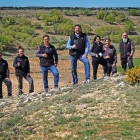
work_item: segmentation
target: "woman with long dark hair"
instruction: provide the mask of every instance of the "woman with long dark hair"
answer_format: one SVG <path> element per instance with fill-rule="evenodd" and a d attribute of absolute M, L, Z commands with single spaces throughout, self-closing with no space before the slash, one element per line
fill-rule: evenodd
<path fill-rule="evenodd" d="M 90 46 L 89 50 L 89 54 L 92 56 L 92 60 L 93 72 L 93 79 L 95 79 L 96 81 L 97 77 L 97 73 L 98 65 L 100 64 L 104 66 L 106 66 L 106 62 L 103 58 L 102 55 L 103 57 L 103 52 L 104 52 L 103 48 L 103 44 L 101 43 L 101 39 L 99 35 L 96 35 L 94 38 L 93 42 Z"/>

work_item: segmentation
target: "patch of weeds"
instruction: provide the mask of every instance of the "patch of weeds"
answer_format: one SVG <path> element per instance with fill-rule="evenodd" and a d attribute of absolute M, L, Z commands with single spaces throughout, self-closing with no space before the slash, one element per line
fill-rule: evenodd
<path fill-rule="evenodd" d="M 72 116 L 67 120 L 70 122 L 79 122 L 81 119 L 81 117 L 77 116 Z"/>
<path fill-rule="evenodd" d="M 4 115 L 5 117 L 4 113 L 0 113 L 0 117 L 1 119 Z"/>
<path fill-rule="evenodd" d="M 26 132 L 25 130 L 24 135 L 31 135 L 31 132 L 27 131 Z"/>
<path fill-rule="evenodd" d="M 66 135 L 65 139 L 63 140 L 68 140 L 74 136 L 72 135 Z"/>
<path fill-rule="evenodd" d="M 77 126 L 77 123 L 73 122 L 69 124 L 69 127 L 72 128 Z"/>
<path fill-rule="evenodd" d="M 85 122 L 84 122 L 83 126 L 92 126 L 92 123 L 87 121 Z"/>
<path fill-rule="evenodd" d="M 96 130 L 87 130 L 79 131 L 78 134 L 83 135 L 84 135 L 88 136 L 94 134 L 98 134 L 98 130 L 94 129 Z"/>
<path fill-rule="evenodd" d="M 131 131 L 127 130 L 128 131 L 122 131 L 121 133 L 122 135 L 127 136 L 131 135 Z"/>
<path fill-rule="evenodd" d="M 94 99 L 90 97 L 86 97 L 88 98 L 83 98 L 79 100 L 79 103 L 90 103 L 94 101 Z"/>
<path fill-rule="evenodd" d="M 11 119 L 8 119 L 3 122 L 2 122 L 1 126 L 0 126 L 2 130 L 8 129 L 14 126 L 20 122 L 23 118 L 18 114 L 14 115 L 16 116 L 9 118 Z"/>
<path fill-rule="evenodd" d="M 72 113 L 72 114 L 76 112 L 77 111 L 75 106 L 68 106 L 66 109 L 66 114 L 68 114 Z"/>
<path fill-rule="evenodd" d="M 129 117 L 132 118 L 138 118 L 138 116 L 134 114 L 133 114 Z"/>
<path fill-rule="evenodd" d="M 68 123 L 68 119 L 62 116 L 61 116 L 57 119 L 57 123 L 60 124 L 64 124 Z"/>

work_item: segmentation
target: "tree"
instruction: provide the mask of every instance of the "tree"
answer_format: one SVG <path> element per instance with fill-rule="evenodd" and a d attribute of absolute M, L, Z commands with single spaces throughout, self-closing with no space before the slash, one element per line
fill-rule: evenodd
<path fill-rule="evenodd" d="M 50 26 L 45 26 L 43 29 L 44 32 L 47 33 L 52 33 L 52 27 Z"/>
<path fill-rule="evenodd" d="M 24 17 L 21 17 L 16 20 L 16 24 L 20 25 L 21 26 L 30 26 L 31 25 L 31 21 Z"/>
<path fill-rule="evenodd" d="M 124 13 L 120 12 L 122 13 L 118 14 L 118 16 L 117 16 L 115 21 L 118 23 L 120 23 L 124 21 L 125 20 L 125 16 Z"/>
<path fill-rule="evenodd" d="M 84 13 L 87 17 L 90 13 L 91 15 L 91 10 L 87 9 L 89 10 L 84 10 L 83 14 Z"/>
<path fill-rule="evenodd" d="M 42 38 L 38 37 L 36 37 L 31 41 L 30 45 L 33 49 L 37 49 L 39 45 L 40 46 L 42 43 L 43 45 L 43 41 Z"/>
<path fill-rule="evenodd" d="M 115 21 L 115 16 L 112 14 L 110 14 L 105 17 L 107 18 L 104 18 L 105 21 L 111 24 Z"/>
<path fill-rule="evenodd" d="M 58 42 L 57 41 L 56 37 L 54 36 L 51 37 L 51 42 L 54 43 Z"/>
<path fill-rule="evenodd" d="M 22 33 L 26 33 L 30 35 L 33 35 L 35 33 L 35 29 L 28 26 L 23 26 L 21 29 L 21 30 Z"/>
<path fill-rule="evenodd" d="M 73 9 L 72 8 L 71 13 L 74 17 L 75 16 L 77 15 L 77 11 Z"/>
<path fill-rule="evenodd" d="M 106 11 L 100 10 L 102 11 L 98 11 L 96 15 L 96 18 L 100 19 L 104 19 L 104 15 L 105 16 L 109 13 Z"/>
<path fill-rule="evenodd" d="M 33 25 L 35 29 L 40 29 L 41 28 L 41 24 L 38 22 L 34 22 Z"/>
<path fill-rule="evenodd" d="M 9 17 L 8 24 L 10 25 L 14 25 L 16 22 L 15 18 L 13 17 Z"/>
<path fill-rule="evenodd" d="M 136 9 L 131 9 L 128 13 L 129 15 L 136 16 L 137 14 L 137 13 Z"/>
<path fill-rule="evenodd" d="M 69 15 L 69 11 L 67 10 L 65 10 L 63 11 L 64 15 Z"/>
<path fill-rule="evenodd" d="M 35 17 L 38 21 L 41 15 L 40 13 L 36 13 L 35 16 Z"/>

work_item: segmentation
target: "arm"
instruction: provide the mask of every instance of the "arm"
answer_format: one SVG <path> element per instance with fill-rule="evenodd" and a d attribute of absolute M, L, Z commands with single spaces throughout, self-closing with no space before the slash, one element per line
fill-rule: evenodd
<path fill-rule="evenodd" d="M 9 72 L 8 63 L 6 61 L 6 78 L 9 78 Z"/>
<path fill-rule="evenodd" d="M 113 65 L 114 63 L 116 67 L 117 59 L 117 55 L 115 47 L 113 50 L 114 58 L 114 60 Z"/>
<path fill-rule="evenodd" d="M 71 43 L 71 38 L 69 37 L 67 44 L 66 49 L 72 49 L 72 46 L 70 45 Z"/>
<path fill-rule="evenodd" d="M 27 73 L 30 73 L 30 66 L 28 58 L 27 59 L 27 65 L 26 63 L 27 67 Z"/>
<path fill-rule="evenodd" d="M 130 55 L 132 58 L 135 50 L 135 46 L 133 41 L 131 39 L 131 53 Z"/>
<path fill-rule="evenodd" d="M 13 64 L 13 67 L 16 67 L 14 68 L 21 67 L 17 65 L 17 61 L 15 57 Z"/>
<path fill-rule="evenodd" d="M 85 47 L 86 47 L 84 55 L 86 55 L 87 57 L 89 50 L 89 45 L 90 47 L 87 35 L 86 38 Z"/>
<path fill-rule="evenodd" d="M 39 46 L 36 52 L 36 57 L 43 57 L 43 54 L 40 54 L 40 48 Z"/>
<path fill-rule="evenodd" d="M 54 47 L 54 52 L 55 60 L 55 64 L 58 64 L 58 55 L 56 49 Z"/>
<path fill-rule="evenodd" d="M 93 48 L 93 43 L 92 43 L 89 48 L 89 55 L 94 56 L 96 56 L 96 54 L 92 52 Z"/>

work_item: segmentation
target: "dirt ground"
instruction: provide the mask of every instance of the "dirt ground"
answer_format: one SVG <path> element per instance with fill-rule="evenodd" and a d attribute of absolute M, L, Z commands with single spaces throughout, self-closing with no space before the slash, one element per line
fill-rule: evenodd
<path fill-rule="evenodd" d="M 68 59 L 64 60 L 59 60 L 59 63 L 57 68 L 59 72 L 59 87 L 70 86 L 74 85 L 73 84 L 73 80 L 72 78 L 71 71 L 70 60 Z M 39 58 L 35 58 L 37 57 L 33 58 L 29 58 L 30 63 L 31 75 L 32 79 L 33 77 L 34 83 L 34 91 L 37 92 L 42 91 L 44 90 L 43 85 L 43 80 L 41 70 L 39 64 Z M 13 66 L 13 62 L 8 62 L 10 71 L 10 78 L 12 82 L 12 94 L 15 95 L 18 93 L 18 85 L 16 77 L 14 73 L 15 73 L 15 70 Z M 78 61 L 77 69 L 78 77 L 78 82 L 81 82 L 85 80 L 85 77 L 84 66 L 82 62 Z M 54 80 L 53 76 L 51 72 L 49 72 L 48 77 L 49 88 L 53 88 L 54 84 Z M 28 89 L 29 85 L 27 81 L 23 79 L 23 92 L 26 93 L 28 92 Z M 102 77 L 103 75 L 103 73 L 102 66 L 99 66 L 98 70 L 97 77 Z M 92 57 L 88 56 L 90 63 L 90 77 L 92 80 L 93 71 L 91 62 L 91 58 Z M 58 51 L 59 54 L 67 56 L 69 55 L 68 50 L 64 50 L 62 51 Z M 7 89 L 4 83 L 3 84 L 3 95 L 6 96 L 7 96 Z M 139 58 L 140 50 L 136 50 L 134 57 L 135 58 Z M 120 65 L 119 54 L 118 56 L 118 60 L 117 64 L 118 66 Z"/>

